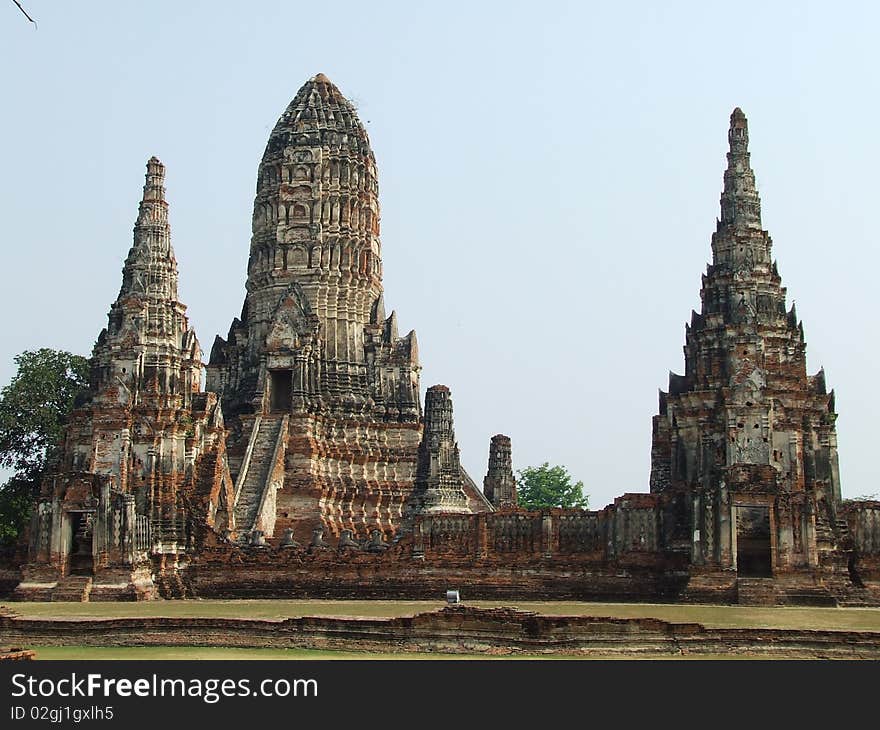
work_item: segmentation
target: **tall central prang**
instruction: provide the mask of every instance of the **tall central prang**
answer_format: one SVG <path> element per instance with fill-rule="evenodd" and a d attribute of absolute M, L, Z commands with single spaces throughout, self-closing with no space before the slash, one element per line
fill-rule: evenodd
<path fill-rule="evenodd" d="M 234 532 L 242 536 L 258 531 L 272 536 L 277 527 L 291 528 L 298 537 L 306 538 L 317 523 L 338 535 L 344 528 L 362 536 L 376 529 L 392 535 L 413 488 L 421 436 L 418 349 L 414 331 L 400 337 L 396 313 L 386 316 L 383 298 L 377 171 L 368 136 L 353 107 L 324 75 L 318 74 L 301 88 L 273 128 L 259 167 L 245 299 L 241 317 L 233 321 L 227 340 L 216 338 L 208 367 L 207 388 L 220 393 L 232 435 L 229 444 L 231 469 L 237 475 Z"/>
<path fill-rule="evenodd" d="M 768 575 L 787 569 L 817 565 L 820 550 L 831 550 L 843 537 L 835 515 L 840 496 L 833 392 L 828 394 L 823 371 L 808 377 L 806 369 L 804 332 L 793 307 L 786 309 L 786 293 L 771 254 L 771 240 L 761 223 L 761 207 L 750 162 L 748 123 L 739 107 L 732 112 L 720 219 L 712 239 L 713 260 L 702 280 L 700 313 L 694 312 L 686 330 L 685 375 L 670 374 L 668 392 L 660 392 L 660 414 L 654 417 L 651 492 L 667 494 L 666 532 L 671 543 L 692 551 L 693 561 L 738 570 L 740 574 Z"/>

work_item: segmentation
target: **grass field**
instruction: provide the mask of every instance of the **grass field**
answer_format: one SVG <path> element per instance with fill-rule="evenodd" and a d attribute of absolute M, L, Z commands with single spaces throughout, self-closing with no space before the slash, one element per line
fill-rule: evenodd
<path fill-rule="evenodd" d="M 186 601 L 155 601 L 139 603 L 11 603 L 4 604 L 24 617 L 77 619 L 131 617 L 214 617 L 280 620 L 290 617 L 311 616 L 354 616 L 381 617 L 406 616 L 441 608 L 443 603 L 423 601 L 239 600 L 190 600 Z M 673 622 L 694 622 L 717 628 L 788 628 L 826 630 L 880 631 L 880 608 L 816 608 L 654 604 L 624 604 L 569 602 L 474 601 L 466 604 L 484 607 L 511 606 L 548 615 L 584 615 L 621 618 L 650 617 Z"/>

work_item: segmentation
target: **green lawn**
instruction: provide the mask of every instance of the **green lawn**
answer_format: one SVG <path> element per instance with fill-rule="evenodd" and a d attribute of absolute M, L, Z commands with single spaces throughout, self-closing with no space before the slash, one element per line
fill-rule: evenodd
<path fill-rule="evenodd" d="M 441 602 L 419 601 L 243 600 L 189 600 L 185 601 L 156 601 L 135 603 L 5 603 L 7 607 L 26 617 L 42 618 L 193 617 L 217 617 L 280 620 L 288 617 L 311 616 L 347 616 L 388 617 L 409 615 L 442 608 Z M 636 617 L 651 617 L 674 622 L 698 622 L 708 627 L 729 628 L 742 627 L 880 631 L 880 608 L 823 608 L 650 604 L 624 604 L 568 602 L 474 601 L 466 604 L 485 607 L 512 606 L 549 615 L 585 615 L 627 618 Z"/>

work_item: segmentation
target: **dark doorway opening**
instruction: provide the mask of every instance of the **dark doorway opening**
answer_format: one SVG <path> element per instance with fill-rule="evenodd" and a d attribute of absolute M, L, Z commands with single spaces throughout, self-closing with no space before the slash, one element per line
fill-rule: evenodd
<path fill-rule="evenodd" d="M 738 506 L 737 511 L 737 574 L 744 577 L 772 577 L 772 570 L 769 508 L 764 507 Z"/>
<path fill-rule="evenodd" d="M 278 370 L 270 372 L 270 410 L 274 412 L 288 412 L 291 407 L 292 371 L 288 370 Z"/>
<path fill-rule="evenodd" d="M 91 514 L 83 512 L 70 513 L 71 527 L 71 540 L 69 556 L 69 575 L 94 575 L 94 564 L 92 547 L 93 537 L 93 530 Z"/>

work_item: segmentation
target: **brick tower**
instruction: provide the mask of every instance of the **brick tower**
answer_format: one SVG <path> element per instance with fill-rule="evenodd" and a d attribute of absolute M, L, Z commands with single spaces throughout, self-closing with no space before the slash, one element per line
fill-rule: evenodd
<path fill-rule="evenodd" d="M 418 347 L 414 331 L 400 337 L 396 313 L 386 314 L 383 296 L 377 170 L 370 140 L 352 105 L 324 75 L 318 74 L 300 89 L 273 129 L 259 167 L 245 300 L 241 317 L 233 322 L 226 340 L 216 338 L 208 367 L 208 389 L 222 394 L 225 415 L 233 431 L 228 447 L 236 482 L 235 531 L 241 542 L 255 529 L 270 537 L 283 528 L 292 528 L 297 537 L 306 541 L 317 524 L 337 537 L 345 528 L 364 538 L 377 528 L 387 535 L 394 533 L 414 482 L 421 436 Z"/>
<path fill-rule="evenodd" d="M 737 107 L 730 117 L 728 161 L 721 198 L 721 216 L 712 239 L 713 260 L 702 280 L 700 313 L 694 312 L 686 331 L 684 375 L 670 374 L 668 392 L 661 391 L 659 413 L 653 420 L 651 491 L 664 495 L 663 533 L 667 546 L 690 552 L 692 562 L 738 571 L 740 575 L 768 576 L 818 566 L 821 555 L 833 552 L 844 542 L 846 527 L 836 519 L 840 496 L 833 392 L 827 393 L 823 370 L 809 377 L 806 370 L 804 332 L 793 307 L 786 309 L 786 293 L 771 254 L 771 240 L 761 223 L 761 207 L 750 162 L 746 115 Z"/>
<path fill-rule="evenodd" d="M 130 250 L 124 265 L 121 289 L 108 314 L 108 325 L 97 338 L 90 364 L 90 386 L 85 400 L 71 413 L 56 462 L 48 465 L 31 527 L 29 563 L 17 597 L 62 600 L 152 598 L 156 593 L 153 576 L 160 577 L 159 592 L 179 596 L 183 590 L 163 583 L 168 567 L 173 575 L 180 556 L 192 550 L 202 527 L 225 530 L 232 493 L 225 453 L 225 428 L 216 394 L 201 392 L 201 349 L 178 296 L 178 269 L 172 245 L 164 185 L 165 167 L 155 156 L 147 162 L 146 178 Z"/>

